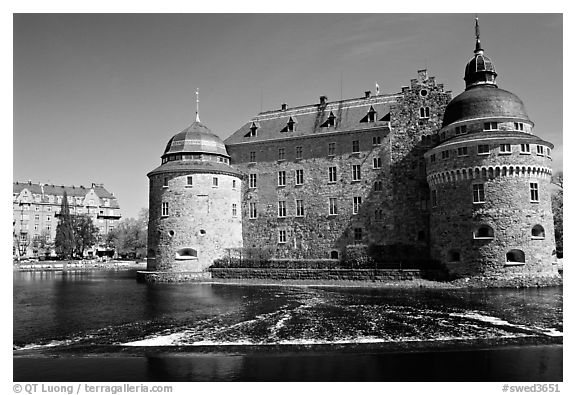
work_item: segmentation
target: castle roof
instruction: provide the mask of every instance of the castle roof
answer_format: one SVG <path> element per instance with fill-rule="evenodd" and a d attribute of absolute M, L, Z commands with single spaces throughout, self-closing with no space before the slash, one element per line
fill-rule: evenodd
<path fill-rule="evenodd" d="M 159 174 L 179 172 L 200 173 L 204 173 L 227 174 L 236 176 L 240 176 L 242 174 L 230 165 L 220 162 L 212 161 L 190 160 L 184 161 L 169 161 L 159 166 L 147 174 L 148 177 Z"/>
<path fill-rule="evenodd" d="M 499 141 L 506 140 L 507 143 L 514 144 L 535 144 L 544 145 L 553 148 L 553 144 L 535 135 L 516 131 L 486 131 L 482 132 L 467 134 L 453 137 L 443 142 L 429 151 L 428 150 L 427 156 L 432 151 L 436 152 L 453 145 L 462 145 L 459 143 L 489 144 L 492 141 Z"/>
<path fill-rule="evenodd" d="M 282 110 L 262 112 L 245 124 L 238 130 L 225 140 L 225 144 L 229 145 L 247 143 L 251 143 L 326 133 L 332 133 L 336 131 L 354 131 L 367 129 L 388 127 L 390 119 L 389 114 L 390 108 L 396 101 L 396 95 L 380 95 L 339 101 L 330 103 L 324 101 L 319 104 L 303 106 Z M 367 122 L 368 112 L 374 112 L 375 122 Z M 294 126 L 293 131 L 289 131 L 289 122 L 293 122 Z M 334 125 L 330 124 L 329 119 L 333 119 Z"/>
<path fill-rule="evenodd" d="M 181 153 L 188 153 L 195 154 L 204 153 L 221 155 L 229 157 L 223 142 L 222 140 L 207 127 L 199 121 L 195 121 L 187 128 L 173 136 L 169 141 L 164 151 L 163 157 L 170 154 Z"/>

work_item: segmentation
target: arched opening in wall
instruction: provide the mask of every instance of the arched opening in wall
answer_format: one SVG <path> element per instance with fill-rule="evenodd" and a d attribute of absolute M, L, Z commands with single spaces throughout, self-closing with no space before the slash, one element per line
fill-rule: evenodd
<path fill-rule="evenodd" d="M 509 251 L 506 253 L 506 263 L 509 264 L 524 264 L 525 262 L 525 255 L 523 251 L 518 249 L 514 249 Z"/>
<path fill-rule="evenodd" d="M 339 252 L 334 250 L 330 252 L 330 258 L 333 259 L 339 259 Z"/>
<path fill-rule="evenodd" d="M 531 233 L 532 239 L 544 239 L 545 237 L 545 233 L 544 229 L 541 225 L 537 224 L 532 229 Z"/>
<path fill-rule="evenodd" d="M 450 250 L 448 253 L 448 261 L 451 262 L 460 262 L 461 260 L 461 255 L 459 250 Z"/>
<path fill-rule="evenodd" d="M 188 260 L 197 259 L 197 251 L 192 248 L 187 247 L 183 248 L 180 248 L 176 253 L 176 260 Z"/>
<path fill-rule="evenodd" d="M 474 239 L 493 239 L 494 237 L 494 233 L 493 228 L 488 225 L 485 224 L 481 225 L 474 231 L 473 236 Z"/>

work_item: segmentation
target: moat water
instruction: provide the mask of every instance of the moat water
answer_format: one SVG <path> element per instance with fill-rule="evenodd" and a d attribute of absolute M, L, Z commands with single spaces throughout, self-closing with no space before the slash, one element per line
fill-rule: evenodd
<path fill-rule="evenodd" d="M 135 282 L 135 271 L 95 271 L 91 272 L 13 272 L 14 381 L 21 381 L 435 381 L 562 381 L 562 288 L 518 289 L 399 289 L 193 284 L 144 284 Z"/>

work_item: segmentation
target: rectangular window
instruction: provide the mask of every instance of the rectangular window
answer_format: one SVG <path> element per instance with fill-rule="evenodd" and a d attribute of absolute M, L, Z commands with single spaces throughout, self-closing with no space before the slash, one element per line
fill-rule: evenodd
<path fill-rule="evenodd" d="M 164 216 L 168 216 L 169 214 L 169 209 L 168 202 L 162 202 L 161 211 L 161 215 Z"/>
<path fill-rule="evenodd" d="M 461 147 L 457 149 L 458 156 L 467 156 L 468 154 L 468 147 Z"/>
<path fill-rule="evenodd" d="M 356 196 L 354 197 L 353 198 L 353 214 L 358 214 L 362 203 L 362 199 L 360 196 Z"/>
<path fill-rule="evenodd" d="M 304 182 L 303 169 L 297 169 L 296 172 L 296 181 L 295 179 L 296 185 L 303 185 Z"/>
<path fill-rule="evenodd" d="M 520 153 L 523 154 L 530 154 L 530 145 L 528 144 L 521 144 L 520 147 Z"/>
<path fill-rule="evenodd" d="M 335 166 L 331 166 L 333 167 L 329 167 L 329 182 L 332 183 L 336 182 L 337 180 L 337 167 Z"/>
<path fill-rule="evenodd" d="M 442 151 L 441 154 L 442 159 L 449 159 L 450 155 L 450 151 L 448 150 L 444 150 L 446 151 Z"/>
<path fill-rule="evenodd" d="M 249 217 L 250 219 L 254 219 L 257 218 L 257 208 L 256 203 L 252 202 L 250 203 L 249 204 Z"/>
<path fill-rule="evenodd" d="M 463 125 L 455 128 L 455 135 L 467 134 L 467 125 Z"/>
<path fill-rule="evenodd" d="M 546 153 L 548 157 L 550 156 L 551 152 L 550 148 L 547 147 L 546 149 Z"/>
<path fill-rule="evenodd" d="M 523 131 L 524 129 L 524 125 L 523 123 L 515 122 L 514 123 L 514 129 L 517 130 Z"/>
<path fill-rule="evenodd" d="M 286 202 L 284 201 L 279 201 L 278 204 L 278 217 L 282 218 L 286 217 Z"/>
<path fill-rule="evenodd" d="M 477 154 L 480 155 L 486 155 L 490 153 L 489 145 L 485 144 L 483 144 L 477 146 Z"/>
<path fill-rule="evenodd" d="M 375 181 L 374 184 L 374 191 L 381 191 L 383 190 L 383 186 L 382 181 Z"/>
<path fill-rule="evenodd" d="M 362 240 L 362 228 L 354 228 L 354 241 L 357 242 L 361 242 Z"/>
<path fill-rule="evenodd" d="M 283 148 L 279 148 L 278 151 L 278 158 L 279 162 L 281 160 L 285 160 L 285 149 Z"/>
<path fill-rule="evenodd" d="M 432 207 L 437 207 L 437 190 L 431 190 L 431 201 Z"/>
<path fill-rule="evenodd" d="M 40 217 L 39 215 L 35 215 L 35 219 L 34 217 L 35 221 L 39 221 Z"/>
<path fill-rule="evenodd" d="M 250 162 L 254 163 L 255 161 L 256 163 L 256 153 L 255 151 L 251 151 L 250 154 Z"/>
<path fill-rule="evenodd" d="M 538 187 L 538 183 L 530 183 L 530 201 L 533 202 L 538 202 L 539 200 Z"/>
<path fill-rule="evenodd" d="M 51 206 L 48 206 L 47 209 L 48 212 L 50 212 L 52 208 Z"/>
<path fill-rule="evenodd" d="M 352 152 L 355 153 L 359 153 L 360 151 L 360 147 L 359 140 L 356 140 L 352 141 Z"/>
<path fill-rule="evenodd" d="M 278 237 L 278 242 L 284 244 L 282 243 L 286 243 L 286 230 L 279 230 Z"/>
<path fill-rule="evenodd" d="M 214 187 L 218 187 L 218 179 L 217 177 L 213 177 L 212 182 L 212 186 Z"/>
<path fill-rule="evenodd" d="M 473 203 L 484 203 L 485 201 L 485 197 L 484 184 L 474 184 L 473 187 Z"/>
<path fill-rule="evenodd" d="M 40 211 L 40 207 L 37 205 L 35 205 L 35 211 Z"/>
<path fill-rule="evenodd" d="M 540 155 L 544 155 L 544 146 L 540 145 L 537 145 L 537 154 Z"/>
<path fill-rule="evenodd" d="M 361 165 L 352 165 L 352 181 L 357 181 L 361 180 Z"/>
<path fill-rule="evenodd" d="M 381 158 L 379 157 L 375 158 L 373 158 L 373 168 L 376 169 L 380 169 L 381 167 Z"/>
<path fill-rule="evenodd" d="M 278 174 L 278 186 L 285 186 L 286 184 L 286 172 L 284 171 L 279 171 Z"/>
<path fill-rule="evenodd" d="M 166 177 L 164 177 L 163 182 L 163 187 L 168 187 L 168 178 Z M 91 205 L 93 205 L 93 201 L 91 199 L 90 204 Z"/>
<path fill-rule="evenodd" d="M 430 161 L 431 163 L 435 163 L 436 161 L 436 156 L 437 155 L 433 154 L 430 156 Z"/>
<path fill-rule="evenodd" d="M 256 188 L 257 186 L 257 175 L 255 174 L 249 174 L 249 188 Z"/>
<path fill-rule="evenodd" d="M 493 130 L 497 130 L 498 128 L 498 123 L 496 122 L 485 122 L 484 125 L 484 130 L 486 131 Z"/>
<path fill-rule="evenodd" d="M 328 143 L 328 155 L 330 156 L 334 156 L 335 154 L 336 147 L 336 143 L 334 142 L 330 142 L 332 143 Z"/>
<path fill-rule="evenodd" d="M 233 203 L 235 204 L 232 204 L 232 216 L 235 217 L 237 216 L 237 204 Z"/>
<path fill-rule="evenodd" d="M 192 186 L 193 184 L 193 176 L 187 176 L 187 184 L 188 186 Z"/>
<path fill-rule="evenodd" d="M 510 154 L 512 152 L 511 149 L 511 144 L 500 144 L 500 153 L 503 154 Z"/>
<path fill-rule="evenodd" d="M 302 148 L 301 146 L 297 146 L 296 149 L 296 159 L 302 159 Z"/>
<path fill-rule="evenodd" d="M 373 139 L 373 145 L 378 146 L 376 145 L 381 145 L 381 137 L 379 136 L 374 136 Z"/>
<path fill-rule="evenodd" d="M 236 180 L 232 180 L 232 188 L 235 189 L 236 189 Z"/>
<path fill-rule="evenodd" d="M 47 231 L 51 231 L 51 225 L 46 225 L 46 229 Z"/>
<path fill-rule="evenodd" d="M 301 217 L 305 216 L 304 215 L 304 205 L 303 200 L 296 200 L 296 216 Z"/>
<path fill-rule="evenodd" d="M 329 215 L 337 215 L 338 213 L 337 202 L 337 198 L 329 198 Z"/>

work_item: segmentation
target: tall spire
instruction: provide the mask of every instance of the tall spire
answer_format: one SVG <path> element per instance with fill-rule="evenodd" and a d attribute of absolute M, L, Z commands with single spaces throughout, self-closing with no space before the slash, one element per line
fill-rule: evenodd
<path fill-rule="evenodd" d="M 475 20 L 475 28 L 476 42 L 475 51 L 473 51 L 477 54 L 481 54 L 483 53 L 483 49 L 481 48 L 480 37 L 480 33 L 478 17 L 476 15 Z"/>
<path fill-rule="evenodd" d="M 200 122 L 199 115 L 199 90 L 197 87 L 196 92 L 196 122 Z"/>

